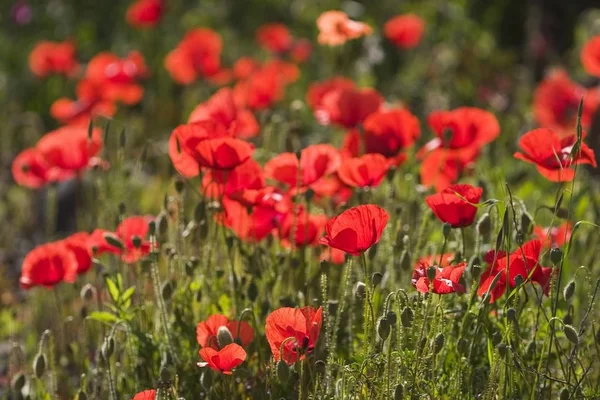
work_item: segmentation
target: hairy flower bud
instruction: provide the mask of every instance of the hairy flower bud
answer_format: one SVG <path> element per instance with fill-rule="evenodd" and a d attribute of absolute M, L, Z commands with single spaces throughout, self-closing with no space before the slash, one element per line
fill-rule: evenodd
<path fill-rule="evenodd" d="M 229 344 L 233 343 L 233 337 L 229 329 L 225 326 L 220 326 L 217 332 L 217 341 L 220 348 L 222 348 Z"/>
<path fill-rule="evenodd" d="M 440 352 L 444 345 L 445 341 L 445 337 L 443 333 L 440 333 L 435 337 L 434 342 L 434 354 L 436 354 L 436 355 Z"/>
<path fill-rule="evenodd" d="M 289 367 L 286 362 L 282 360 L 277 361 L 276 370 L 277 378 L 279 379 L 280 383 L 285 384 L 288 382 L 290 375 L 290 371 Z"/>
<path fill-rule="evenodd" d="M 414 313 L 412 309 L 408 306 L 402 310 L 401 317 L 401 323 L 403 327 L 407 328 L 411 326 L 414 318 Z"/>
<path fill-rule="evenodd" d="M 34 359 L 33 364 L 34 373 L 38 379 L 42 377 L 44 375 L 46 368 L 46 364 L 47 366 L 45 355 L 41 353 L 38 353 Z"/>
<path fill-rule="evenodd" d="M 568 301 L 572 298 L 573 294 L 575 293 L 576 285 L 574 280 L 572 280 L 568 282 L 563 291 L 563 295 L 565 300 Z"/>
<path fill-rule="evenodd" d="M 378 323 L 377 330 L 379 336 L 384 342 L 389 336 L 390 332 L 391 328 L 390 329 L 390 324 L 386 317 L 381 317 L 383 318 L 380 318 Z"/>
<path fill-rule="evenodd" d="M 366 295 L 366 287 L 364 283 L 362 282 L 357 282 L 354 289 L 354 294 L 357 299 L 364 299 Z"/>
<path fill-rule="evenodd" d="M 565 335 L 570 342 L 576 345 L 579 343 L 579 336 L 575 328 L 571 325 L 565 324 L 563 328 Z"/>

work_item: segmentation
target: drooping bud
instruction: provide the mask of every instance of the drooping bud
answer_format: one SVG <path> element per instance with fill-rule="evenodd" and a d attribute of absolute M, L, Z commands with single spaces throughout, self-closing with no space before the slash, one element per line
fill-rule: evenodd
<path fill-rule="evenodd" d="M 380 318 L 378 323 L 377 330 L 379 336 L 384 342 L 389 336 L 390 332 L 391 328 L 390 329 L 390 324 L 386 317 L 381 317 L 383 318 Z"/>
<path fill-rule="evenodd" d="M 357 282 L 354 288 L 354 294 L 357 299 L 364 299 L 366 295 L 366 287 L 364 283 L 362 282 Z"/>
<path fill-rule="evenodd" d="M 200 382 L 203 388 L 207 391 L 209 391 L 212 385 L 213 377 L 210 369 L 204 369 L 200 379 Z"/>
<path fill-rule="evenodd" d="M 259 293 L 258 288 L 255 282 L 253 281 L 251 281 L 248 286 L 247 290 L 247 294 L 248 298 L 251 302 L 254 302 L 257 298 Z"/>
<path fill-rule="evenodd" d="M 95 297 L 96 291 L 96 290 L 93 285 L 92 285 L 88 283 L 82 288 L 80 292 L 80 296 L 83 301 L 90 301 Z"/>
<path fill-rule="evenodd" d="M 112 355 L 114 351 L 115 346 L 115 342 L 113 337 L 108 337 L 104 342 L 102 346 L 102 354 L 105 360 L 108 361 L 108 360 Z"/>
<path fill-rule="evenodd" d="M 550 259 L 554 266 L 556 266 L 560 265 L 562 258 L 562 252 L 561 248 L 553 247 L 550 252 Z"/>
<path fill-rule="evenodd" d="M 482 215 L 482 216 L 478 221 L 476 227 L 479 234 L 483 236 L 487 236 L 491 231 L 491 219 L 489 213 L 486 213 Z"/>
<path fill-rule="evenodd" d="M 172 379 L 172 373 L 170 370 L 167 366 L 162 366 L 160 369 L 159 373 L 161 381 L 166 382 L 170 382 Z"/>
<path fill-rule="evenodd" d="M 435 337 L 434 342 L 434 354 L 436 354 L 436 355 L 440 352 L 444 345 L 445 341 L 445 337 L 443 333 L 440 333 Z"/>
<path fill-rule="evenodd" d="M 530 230 L 533 225 L 533 219 L 531 215 L 527 212 L 523 212 L 521 215 L 521 231 L 527 234 Z"/>
<path fill-rule="evenodd" d="M 517 317 L 516 309 L 511 307 L 511 308 L 508 309 L 506 313 L 508 320 L 512 322 L 512 323 L 516 323 L 518 322 Z"/>
<path fill-rule="evenodd" d="M 373 287 L 378 287 L 381 282 L 383 278 L 383 274 L 379 272 L 375 272 L 374 274 L 373 272 L 371 279 Z"/>
<path fill-rule="evenodd" d="M 151 236 L 155 235 L 156 231 L 156 222 L 154 221 L 150 221 L 148 225 L 149 229 L 148 235 L 149 234 Z"/>
<path fill-rule="evenodd" d="M 34 359 L 33 363 L 33 367 L 35 375 L 39 379 L 44 375 L 46 368 L 46 359 L 44 354 L 40 353 L 38 353 Z"/>
<path fill-rule="evenodd" d="M 288 382 L 290 375 L 290 371 L 289 367 L 286 362 L 282 360 L 277 361 L 276 370 L 277 377 L 280 382 L 280 383 L 285 384 Z"/>
<path fill-rule="evenodd" d="M 462 355 L 466 355 L 468 351 L 468 345 L 469 347 L 468 341 L 464 338 L 460 338 L 457 343 L 457 348 L 458 352 Z"/>
<path fill-rule="evenodd" d="M 563 326 L 563 330 L 565 334 L 565 335 L 570 342 L 576 345 L 579 343 L 579 336 L 575 328 L 571 325 L 566 324 Z"/>
<path fill-rule="evenodd" d="M 178 193 L 182 193 L 185 187 L 185 182 L 180 178 L 179 178 L 175 180 L 175 184 L 174 184 L 176 192 Z"/>
<path fill-rule="evenodd" d="M 20 393 L 26 382 L 26 378 L 24 374 L 23 373 L 19 373 L 15 375 L 11 381 L 11 386 L 14 392 L 16 392 Z"/>
<path fill-rule="evenodd" d="M 229 329 L 225 326 L 220 326 L 217 332 L 217 341 L 220 348 L 222 348 L 227 345 L 233 343 L 233 337 Z"/>
<path fill-rule="evenodd" d="M 395 312 L 393 311 L 389 311 L 386 316 L 386 317 L 388 320 L 391 327 L 394 327 L 397 323 L 397 316 Z"/>
<path fill-rule="evenodd" d="M 174 286 L 171 280 L 166 280 L 162 285 L 161 290 L 161 294 L 164 301 L 170 301 L 172 297 L 174 290 Z"/>
<path fill-rule="evenodd" d="M 403 398 L 403 385 L 401 384 L 399 384 L 395 387 L 394 392 L 394 400 L 402 400 Z"/>
<path fill-rule="evenodd" d="M 407 306 L 402 310 L 401 317 L 401 322 L 402 326 L 406 328 L 411 327 L 414 317 L 414 313 L 412 309 L 408 306 Z"/>
<path fill-rule="evenodd" d="M 410 269 L 411 267 L 411 262 L 409 253 L 405 250 L 402 254 L 401 259 L 401 268 L 406 271 Z"/>
<path fill-rule="evenodd" d="M 572 314 L 568 313 L 563 317 L 563 321 L 564 323 L 569 325 L 572 324 L 573 320 Z"/>
<path fill-rule="evenodd" d="M 505 357 L 508 351 L 508 348 L 506 344 L 504 343 L 499 343 L 496 347 L 500 356 L 503 358 Z"/>
<path fill-rule="evenodd" d="M 77 395 L 77 400 L 87 400 L 88 398 L 87 394 L 86 393 L 83 389 L 80 389 Z"/>
<path fill-rule="evenodd" d="M 572 298 L 573 294 L 575 293 L 576 285 L 574 280 L 572 280 L 568 282 L 563 291 L 563 295 L 565 300 L 568 301 Z"/>
<path fill-rule="evenodd" d="M 571 398 L 569 390 L 567 387 L 564 387 L 560 392 L 559 399 L 562 400 L 568 400 Z"/>
<path fill-rule="evenodd" d="M 500 332 L 496 331 L 492 334 L 492 343 L 494 346 L 498 346 L 501 343 L 502 339 L 502 335 Z"/>

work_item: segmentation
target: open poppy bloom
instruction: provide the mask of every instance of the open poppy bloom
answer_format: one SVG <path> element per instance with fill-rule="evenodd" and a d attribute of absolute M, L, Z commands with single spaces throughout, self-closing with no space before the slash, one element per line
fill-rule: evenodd
<path fill-rule="evenodd" d="M 252 112 L 236 106 L 231 88 L 223 88 L 218 91 L 206 101 L 200 104 L 193 110 L 188 119 L 188 123 L 192 123 L 207 120 L 212 120 L 221 124 L 234 136 L 241 138 L 248 138 L 256 136 L 259 132 L 260 128 Z"/>
<path fill-rule="evenodd" d="M 296 67 L 291 64 L 271 64 L 271 66 L 261 66 L 256 70 L 250 73 L 246 79 L 238 81 L 233 90 L 234 99 L 237 106 L 243 108 L 248 108 L 252 110 L 262 110 L 270 107 L 283 98 L 285 85 L 296 79 L 299 73 Z M 287 67 L 293 66 L 291 70 Z"/>
<path fill-rule="evenodd" d="M 68 250 L 74 254 L 77 262 L 77 273 L 80 274 L 87 272 L 92 266 L 92 254 L 89 245 L 89 234 L 86 232 L 80 232 L 71 235 L 59 242 L 65 246 Z"/>
<path fill-rule="evenodd" d="M 220 59 L 222 48 L 222 43 L 221 36 L 213 30 L 206 28 L 198 28 L 188 32 L 174 50 L 169 53 L 165 60 L 165 67 L 171 76 L 173 80 L 182 85 L 187 85 L 192 83 L 201 77 L 208 78 L 218 73 L 221 69 L 221 63 Z"/>
<path fill-rule="evenodd" d="M 150 243 L 147 238 L 149 231 L 149 224 L 154 218 L 150 216 L 132 216 L 122 220 L 114 233 L 103 230 L 97 230 L 92 233 L 88 242 L 90 247 L 95 250 L 95 254 L 99 255 L 105 252 L 117 254 L 121 254 L 121 258 L 125 263 L 130 264 L 135 263 L 145 256 L 150 253 Z M 110 236 L 121 243 L 122 248 L 118 248 L 107 242 L 106 237 Z"/>
<path fill-rule="evenodd" d="M 321 45 L 336 46 L 343 45 L 346 41 L 356 39 L 372 33 L 372 28 L 368 25 L 364 23 L 356 21 L 350 19 L 347 14 L 341 11 L 330 10 L 322 13 L 318 18 L 316 23 L 319 30 L 318 41 Z"/>
<path fill-rule="evenodd" d="M 281 204 L 286 202 L 284 196 L 276 192 L 265 192 L 261 193 L 259 198 L 254 198 L 255 203 L 249 211 L 248 205 L 232 199 L 228 197 L 224 197 L 222 201 L 223 213 L 217 217 L 217 221 L 233 231 L 237 237 L 244 241 L 253 242 L 261 241 L 272 233 L 285 217 L 288 211 L 287 207 L 280 208 Z"/>
<path fill-rule="evenodd" d="M 379 241 L 389 218 L 388 213 L 383 209 L 375 205 L 368 204 L 351 208 L 332 218 L 328 221 L 325 227 L 326 235 L 320 239 L 320 243 L 343 251 L 357 257 L 372 246 Z"/>
<path fill-rule="evenodd" d="M 132 400 L 155 400 L 156 398 L 156 390 L 152 389 L 148 390 L 146 390 L 138 393 L 134 396 Z"/>
<path fill-rule="evenodd" d="M 240 139 L 229 137 L 219 137 L 200 141 L 192 150 L 195 159 L 201 167 L 205 167 L 217 170 L 231 170 L 247 161 L 251 156 L 254 150 L 254 146 L 250 143 L 244 141 Z"/>
<path fill-rule="evenodd" d="M 467 265 L 466 263 L 460 263 L 455 266 L 448 266 L 440 267 L 434 264 L 430 264 L 424 261 L 420 261 L 414 271 L 411 281 L 412 284 L 419 292 L 424 293 L 431 291 L 436 294 L 463 293 L 465 292 L 465 287 L 461 284 L 459 282 Z M 434 281 L 430 281 L 427 275 L 427 269 L 433 265 L 436 271 Z"/>
<path fill-rule="evenodd" d="M 320 100 L 318 107 L 314 109 L 314 115 L 318 122 L 323 125 L 328 125 L 332 124 L 341 126 L 347 128 L 353 128 L 359 125 L 371 114 L 379 110 L 384 101 L 380 93 L 373 89 L 369 88 L 358 89 L 352 88 L 340 88 L 327 91 Z"/>
<path fill-rule="evenodd" d="M 127 11 L 126 18 L 129 25 L 139 28 L 146 28 L 155 26 L 159 22 L 164 10 L 163 0 L 137 0 L 132 4 L 130 5 Z"/>
<path fill-rule="evenodd" d="M 450 266 L 455 257 L 455 253 L 445 253 L 441 255 L 437 254 L 420 257 L 416 265 L 415 264 L 415 269 L 419 268 L 419 263 L 424 263 L 428 265 L 437 265 L 440 267 L 445 267 Z M 441 264 L 440 262 L 441 259 Z"/>
<path fill-rule="evenodd" d="M 202 190 L 205 195 L 210 198 L 219 199 L 224 196 L 228 196 L 234 199 L 236 199 L 243 195 L 246 190 L 257 190 L 265 187 L 265 181 L 261 166 L 254 159 L 250 158 L 248 160 L 236 167 L 230 171 L 216 170 L 207 170 L 202 177 Z"/>
<path fill-rule="evenodd" d="M 293 44 L 290 50 L 289 54 L 290 58 L 293 62 L 300 63 L 306 62 L 309 58 L 312 52 L 313 48 L 312 44 L 309 40 L 305 39 L 297 39 Z"/>
<path fill-rule="evenodd" d="M 451 186 L 440 192 L 426 197 L 426 202 L 436 216 L 441 222 L 450 224 L 454 228 L 460 228 L 468 226 L 472 224 L 477 212 L 477 203 L 479 203 L 483 190 L 482 188 L 472 186 L 465 184 L 460 184 Z"/>
<path fill-rule="evenodd" d="M 314 350 L 319 337 L 322 323 L 322 308 L 315 309 L 309 306 L 301 308 L 293 308 L 285 307 L 277 309 L 268 315 L 266 319 L 265 334 L 269 343 L 274 359 L 277 361 L 281 359 L 288 364 L 292 364 L 299 360 L 303 359 Z M 283 346 L 283 354 L 280 353 Z"/>
<path fill-rule="evenodd" d="M 54 242 L 38 246 L 29 252 L 25 257 L 22 263 L 20 281 L 21 287 L 28 289 L 35 286 L 39 286 L 52 287 L 62 282 L 73 283 L 77 279 L 78 265 L 77 260 L 73 252 L 69 251 L 65 245 L 59 242 Z"/>
<path fill-rule="evenodd" d="M 338 176 L 342 182 L 349 186 L 357 188 L 365 188 L 369 187 L 373 188 L 379 186 L 383 180 L 389 168 L 389 162 L 382 154 L 366 154 L 361 157 L 345 159 L 342 163 L 338 171 Z"/>
<path fill-rule="evenodd" d="M 76 93 L 76 101 L 65 97 L 58 98 L 51 106 L 50 113 L 59 123 L 63 124 L 88 126 L 91 118 L 95 116 L 112 117 L 116 111 L 116 107 L 113 101 L 103 99 L 100 88 L 88 80 L 84 79 L 77 84 Z"/>
<path fill-rule="evenodd" d="M 533 104 L 534 117 L 541 126 L 555 131 L 560 137 L 571 136 L 576 128 L 578 109 L 581 98 L 584 98 L 581 122 L 584 130 L 589 129 L 594 114 L 600 103 L 600 91 L 593 89 L 586 89 L 571 80 L 566 71 L 558 69 L 550 72 L 539 84 L 534 93 Z"/>
<path fill-rule="evenodd" d="M 399 152 L 413 145 L 420 135 L 420 124 L 417 118 L 409 111 L 403 108 L 396 108 L 392 109 L 377 111 L 371 114 L 365 119 L 363 124 L 364 132 L 364 144 L 366 153 L 379 153 L 387 157 L 393 157 L 397 156 Z"/>
<path fill-rule="evenodd" d="M 168 148 L 169 156 L 176 170 L 182 175 L 186 177 L 192 177 L 197 176 L 200 172 L 200 166 L 198 161 L 195 157 L 195 147 L 202 141 L 211 138 L 216 138 L 228 136 L 229 134 L 223 125 L 212 120 L 204 120 L 188 124 L 181 125 L 174 129 L 170 136 Z"/>
<path fill-rule="evenodd" d="M 586 42 L 581 52 L 581 61 L 584 68 L 587 73 L 591 75 L 596 77 L 600 77 L 600 35 L 596 35 Z"/>
<path fill-rule="evenodd" d="M 310 108 L 314 111 L 320 108 L 324 97 L 330 92 L 343 89 L 354 89 L 355 85 L 353 81 L 347 78 L 338 76 L 324 81 L 311 83 L 308 88 L 306 96 L 306 101 Z"/>
<path fill-rule="evenodd" d="M 539 226 L 535 226 L 533 231 L 533 235 L 542 242 L 544 247 L 548 248 L 555 247 L 561 247 L 565 244 L 569 242 L 572 234 L 572 224 L 569 222 L 565 222 L 558 226 L 546 228 Z"/>
<path fill-rule="evenodd" d="M 308 214 L 305 210 L 301 209 L 295 216 L 293 212 L 288 213 L 282 222 L 279 228 L 279 236 L 284 247 L 297 247 L 316 245 L 320 236 L 322 235 L 324 227 L 327 221 L 327 217 L 322 214 Z"/>
<path fill-rule="evenodd" d="M 228 329 L 231 334 L 234 341 L 245 347 L 251 343 L 254 337 L 254 332 L 251 326 L 245 321 L 230 320 L 223 315 L 215 314 L 210 316 L 204 321 L 198 323 L 196 330 L 197 340 L 200 346 L 205 347 L 210 347 L 216 350 L 220 349 L 217 339 L 219 328 L 224 327 Z"/>
<path fill-rule="evenodd" d="M 384 36 L 397 47 L 408 49 L 416 47 L 419 43 L 423 35 L 425 28 L 425 23 L 422 18 L 414 14 L 406 14 L 396 16 L 387 21 L 384 26 Z"/>
<path fill-rule="evenodd" d="M 570 168 L 575 165 L 584 164 L 588 164 L 595 168 L 597 166 L 594 153 L 585 143 L 581 142 L 580 151 L 576 154 L 571 154 L 573 147 L 576 142 L 576 135 L 573 135 L 561 138 L 558 134 L 551 130 L 546 128 L 540 128 L 528 132 L 519 139 L 519 146 L 523 152 L 516 152 L 513 157 L 535 165 L 539 173 L 548 180 L 554 182 L 558 182 L 573 181 L 576 172 Z"/>
<path fill-rule="evenodd" d="M 14 181 L 19 185 L 34 189 L 39 188 L 52 181 L 60 181 L 71 178 L 72 174 L 68 172 L 52 176 L 52 170 L 50 166 L 46 164 L 38 150 L 34 148 L 28 148 L 19 153 L 13 161 L 11 169 Z"/>
<path fill-rule="evenodd" d="M 235 343 L 232 343 L 227 345 L 218 351 L 210 347 L 203 347 L 199 352 L 200 357 L 205 361 L 203 362 L 199 362 L 197 366 L 202 367 L 207 366 L 213 370 L 228 375 L 232 375 L 232 370 L 244 362 L 247 356 L 246 352 L 242 347 Z"/>
<path fill-rule="evenodd" d="M 259 27 L 256 33 L 256 39 L 260 46 L 274 53 L 283 53 L 288 51 L 291 47 L 293 42 L 293 38 L 288 29 L 283 23 L 270 23 L 268 24 L 264 24 Z"/>
<path fill-rule="evenodd" d="M 52 74 L 62 74 L 67 76 L 71 76 L 75 74 L 78 68 L 77 60 L 75 58 L 75 45 L 72 41 L 58 42 L 42 41 L 37 43 L 29 55 L 29 68 L 37 77 L 46 77 Z"/>
<path fill-rule="evenodd" d="M 353 195 L 352 188 L 341 181 L 337 173 L 329 175 L 322 177 L 308 187 L 314 191 L 315 197 L 312 199 L 316 202 L 323 201 L 327 203 L 328 202 L 335 207 L 347 203 Z"/>

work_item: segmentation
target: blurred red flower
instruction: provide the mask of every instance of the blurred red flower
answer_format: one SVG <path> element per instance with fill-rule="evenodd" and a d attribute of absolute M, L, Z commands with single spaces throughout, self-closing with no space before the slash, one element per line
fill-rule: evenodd
<path fill-rule="evenodd" d="M 582 49 L 580 57 L 581 57 L 581 61 L 586 72 L 591 75 L 598 77 L 600 77 L 600 35 L 596 35 L 587 41 Z"/>
<path fill-rule="evenodd" d="M 38 151 L 34 148 L 28 148 L 19 153 L 12 163 L 12 168 L 11 168 L 13 179 L 17 184 L 34 189 L 42 187 L 51 180 L 49 177 L 49 166 L 45 164 Z M 68 173 L 67 178 L 72 176 Z"/>
<path fill-rule="evenodd" d="M 447 266 L 441 267 L 424 261 L 420 261 L 413 272 L 411 283 L 420 293 L 426 293 L 430 291 L 430 286 L 432 292 L 436 294 L 465 293 L 465 287 L 459 282 L 467 265 L 465 262 L 460 263 L 455 266 Z M 427 274 L 427 269 L 432 266 L 435 268 L 435 277 L 432 283 Z"/>
<path fill-rule="evenodd" d="M 131 4 L 127 10 L 126 19 L 129 25 L 138 28 L 146 28 L 155 26 L 160 20 L 164 11 L 164 7 L 163 0 L 137 0 Z"/>
<path fill-rule="evenodd" d="M 452 261 L 454 261 L 455 255 L 454 253 L 445 253 L 441 255 L 437 254 L 420 257 L 416 265 L 415 264 L 415 269 L 417 269 L 420 263 L 425 263 L 429 265 L 436 265 L 440 267 L 445 267 L 450 266 Z M 439 263 L 441 259 L 441 264 Z"/>
<path fill-rule="evenodd" d="M 193 110 L 188 119 L 188 123 L 191 123 L 206 120 L 212 120 L 225 126 L 230 133 L 234 136 L 242 138 L 248 138 L 256 136 L 259 132 L 260 128 L 252 112 L 236 106 L 231 88 L 223 88 L 218 91 L 206 101 L 200 104 Z"/>
<path fill-rule="evenodd" d="M 323 99 L 330 92 L 343 89 L 354 89 L 355 85 L 353 81 L 347 78 L 338 76 L 324 81 L 311 83 L 308 88 L 306 96 L 306 101 L 310 108 L 315 111 L 321 107 Z"/>
<path fill-rule="evenodd" d="M 516 152 L 513 157 L 535 165 L 539 173 L 548 180 L 554 182 L 558 182 L 573 181 L 576 172 L 571 168 L 573 165 L 588 164 L 595 168 L 597 166 L 594 153 L 585 143 L 581 143 L 580 151 L 571 157 L 571 152 L 576 142 L 576 135 L 566 136 L 561 136 L 548 128 L 540 128 L 525 133 L 519 140 L 519 146 L 523 152 Z"/>
<path fill-rule="evenodd" d="M 345 12 L 332 10 L 321 13 L 316 22 L 319 32 L 318 41 L 321 45 L 336 46 L 343 45 L 346 41 L 356 39 L 372 33 L 372 28 L 368 25 L 364 23 L 351 20 Z"/>
<path fill-rule="evenodd" d="M 148 390 L 146 390 L 138 393 L 134 396 L 132 400 L 155 400 L 156 396 L 156 390 L 152 389 Z"/>
<path fill-rule="evenodd" d="M 309 40 L 303 39 L 299 39 L 294 42 L 290 51 L 290 56 L 291 60 L 297 63 L 302 63 L 307 61 L 311 54 L 313 48 L 312 44 Z"/>
<path fill-rule="evenodd" d="M 224 327 L 228 329 L 234 341 L 245 347 L 251 343 L 254 337 L 254 332 L 251 326 L 245 321 L 230 320 L 223 315 L 215 314 L 210 316 L 204 321 L 198 323 L 196 330 L 196 336 L 198 344 L 202 347 L 210 347 L 218 351 L 219 347 L 217 339 L 219 328 Z"/>
<path fill-rule="evenodd" d="M 420 17 L 414 14 L 405 14 L 403 15 L 398 15 L 388 20 L 384 26 L 384 33 L 385 37 L 398 47 L 408 49 L 416 47 L 419 43 L 423 35 L 425 28 L 425 21 Z"/>
<path fill-rule="evenodd" d="M 20 284 L 25 290 L 35 286 L 41 286 L 52 287 L 62 282 L 73 283 L 77 277 L 78 264 L 74 253 L 68 250 L 66 246 L 59 242 L 54 242 L 38 246 L 29 252 L 24 259 L 21 268 Z"/>
<path fill-rule="evenodd" d="M 281 222 L 289 210 L 286 206 L 281 207 L 281 203 L 286 203 L 285 197 L 276 192 L 271 192 L 254 199 L 255 202 L 249 211 L 248 204 L 243 204 L 228 197 L 224 197 L 222 201 L 223 213 L 218 216 L 217 221 L 232 230 L 240 240 L 251 242 L 258 242 L 270 235 Z"/>
<path fill-rule="evenodd" d="M 558 226 L 545 228 L 540 226 L 535 226 L 533 231 L 533 235 L 542 242 L 544 247 L 548 248 L 555 247 L 561 247 L 565 244 L 569 242 L 572 234 L 572 224 L 569 222 L 565 222 Z"/>
<path fill-rule="evenodd" d="M 69 251 L 73 253 L 77 262 L 77 273 L 80 274 L 87 272 L 92 266 L 92 256 L 91 249 L 89 246 L 89 234 L 86 232 L 80 232 L 71 235 L 63 240 L 58 242 L 64 245 L 67 249 Z"/>
<path fill-rule="evenodd" d="M 477 208 L 475 204 L 479 203 L 483 190 L 482 188 L 472 186 L 465 184 L 458 184 L 449 187 L 438 193 L 426 197 L 426 202 L 436 216 L 441 222 L 450 224 L 454 228 L 459 228 L 468 226 L 472 224 L 477 212 Z"/>
<path fill-rule="evenodd" d="M 256 33 L 256 39 L 260 46 L 274 53 L 283 53 L 287 51 L 291 48 L 293 42 L 293 38 L 288 29 L 283 23 L 268 23 L 260 26 Z"/>
<path fill-rule="evenodd" d="M 344 264 L 346 259 L 346 253 L 341 250 L 329 247 L 326 247 L 322 252 L 320 256 L 320 260 L 330 262 L 334 264 L 339 265 Z"/>
<path fill-rule="evenodd" d="M 168 54 L 165 60 L 165 67 L 171 76 L 173 80 L 180 84 L 187 85 L 192 83 L 201 77 L 207 78 L 219 72 L 221 68 L 220 58 L 222 49 L 222 43 L 221 36 L 213 30 L 206 28 L 198 28 L 188 32 L 175 49 Z"/>
<path fill-rule="evenodd" d="M 279 226 L 279 236 L 284 247 L 299 247 L 316 245 L 323 232 L 324 227 L 327 221 L 327 217 L 323 214 L 310 214 L 302 208 L 301 210 L 294 214 L 293 212 L 288 213 Z"/>
<path fill-rule="evenodd" d="M 413 145 L 420 135 L 420 124 L 417 118 L 409 111 L 403 108 L 395 108 L 393 109 L 383 110 L 377 111 L 368 116 L 363 123 L 364 133 L 364 144 L 366 153 L 380 153 L 387 157 L 393 157 L 397 156 L 399 152 Z"/>
<path fill-rule="evenodd" d="M 325 125 L 333 124 L 348 128 L 353 128 L 362 123 L 371 114 L 379 110 L 382 105 L 384 100 L 380 93 L 373 89 L 369 88 L 358 89 L 352 88 L 336 88 L 338 89 L 328 90 L 322 97 L 318 105 L 314 110 L 315 117 L 320 124 Z"/>
<path fill-rule="evenodd" d="M 254 146 L 250 143 L 243 141 L 243 140 L 230 137 L 219 137 L 206 139 L 201 141 L 192 149 L 194 157 L 200 166 L 218 170 L 232 170 L 249 159 L 254 151 Z"/>
<path fill-rule="evenodd" d="M 273 356 L 276 361 L 282 359 L 288 364 L 292 364 L 299 360 L 303 359 L 314 350 L 319 337 L 322 321 L 322 308 L 315 309 L 309 306 L 301 308 L 293 308 L 285 307 L 277 309 L 266 317 L 265 334 L 270 345 Z M 283 344 L 283 355 L 279 354 Z"/>
<path fill-rule="evenodd" d="M 91 118 L 95 116 L 112 117 L 116 111 L 116 107 L 113 101 L 103 99 L 100 88 L 89 81 L 84 79 L 79 82 L 77 86 L 76 93 L 77 99 L 73 100 L 63 97 L 58 99 L 51 105 L 50 114 L 58 121 L 63 124 L 87 126 Z"/>
<path fill-rule="evenodd" d="M 52 74 L 62 74 L 68 76 L 72 76 L 77 72 L 78 66 L 75 56 L 75 44 L 71 41 L 60 42 L 40 41 L 35 46 L 29 55 L 29 68 L 37 77 L 46 77 Z"/>
<path fill-rule="evenodd" d="M 232 370 L 244 362 L 247 356 L 245 350 L 237 344 L 233 343 L 227 345 L 218 351 L 210 347 L 203 347 L 199 352 L 200 357 L 205 361 L 198 363 L 198 366 L 203 367 L 207 366 L 216 372 L 220 372 L 226 375 L 232 375 Z"/>
<path fill-rule="evenodd" d="M 381 236 L 389 218 L 388 213 L 383 209 L 375 205 L 368 204 L 351 208 L 332 218 L 328 221 L 325 227 L 326 235 L 320 239 L 320 243 L 343 251 L 357 257 L 380 240 Z"/>
<path fill-rule="evenodd" d="M 314 201 L 316 202 L 324 200 L 328 201 L 335 207 L 346 203 L 351 198 L 353 193 L 352 188 L 342 182 L 339 177 L 335 172 L 334 174 L 327 175 L 319 179 L 309 186 L 315 193 Z"/>
<path fill-rule="evenodd" d="M 360 157 L 354 158 L 348 158 L 343 161 L 338 171 L 338 175 L 341 181 L 347 185 L 352 187 L 359 188 L 376 187 L 380 185 L 384 178 L 390 166 L 388 161 L 382 154 L 366 154 Z"/>
<path fill-rule="evenodd" d="M 265 185 L 265 178 L 261 166 L 254 159 L 250 158 L 248 160 L 236 167 L 230 171 L 216 170 L 207 170 L 202 177 L 202 190 L 205 196 L 209 198 L 219 199 L 224 196 L 228 196 L 236 200 L 241 195 L 248 189 L 262 189 Z"/>
<path fill-rule="evenodd" d="M 261 64 L 260 62 L 250 57 L 241 57 L 234 63 L 233 70 L 233 74 L 234 78 L 239 80 L 243 80 L 249 77 L 252 73 L 260 68 Z"/>
<path fill-rule="evenodd" d="M 128 264 L 132 264 L 138 261 L 150 252 L 150 243 L 147 237 L 149 232 L 149 223 L 153 220 L 153 216 L 132 216 L 122 220 L 114 233 L 109 231 L 98 229 L 91 234 L 87 245 L 98 255 L 108 252 L 115 254 L 121 254 L 121 259 Z M 121 248 L 114 246 L 106 240 L 107 236 L 121 243 Z"/>

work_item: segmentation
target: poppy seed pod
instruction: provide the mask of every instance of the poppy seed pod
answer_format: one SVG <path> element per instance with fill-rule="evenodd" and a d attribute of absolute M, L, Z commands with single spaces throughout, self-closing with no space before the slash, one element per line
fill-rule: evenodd
<path fill-rule="evenodd" d="M 366 287 L 364 283 L 362 282 L 357 282 L 354 289 L 354 294 L 357 299 L 364 299 L 364 298 L 366 295 Z"/>
<path fill-rule="evenodd" d="M 402 326 L 406 328 L 411 327 L 414 318 L 414 314 L 413 309 L 407 306 L 402 310 L 401 317 L 401 322 Z"/>
<path fill-rule="evenodd" d="M 575 293 L 576 285 L 574 280 L 572 280 L 568 282 L 563 291 L 563 295 L 565 300 L 568 301 L 572 298 L 573 294 Z"/>
<path fill-rule="evenodd" d="M 482 216 L 478 221 L 476 226 L 477 228 L 478 233 L 483 236 L 487 236 L 491 231 L 491 219 L 489 213 L 486 213 L 482 215 Z"/>
<path fill-rule="evenodd" d="M 34 373 L 38 379 L 40 378 L 44 375 L 46 368 L 46 359 L 44 354 L 40 353 L 38 353 L 34 359 L 33 364 Z"/>
<path fill-rule="evenodd" d="M 289 367 L 286 362 L 282 360 L 277 361 L 276 370 L 277 377 L 280 382 L 280 383 L 285 384 L 288 382 L 290 375 L 290 371 Z"/>
<path fill-rule="evenodd" d="M 440 333 L 435 337 L 434 342 L 434 349 L 433 347 L 434 353 L 436 355 L 440 352 L 444 345 L 445 341 L 445 337 L 443 333 Z"/>
<path fill-rule="evenodd" d="M 221 326 L 218 328 L 217 335 L 217 341 L 219 345 L 220 349 L 228 345 L 229 344 L 233 343 L 233 337 L 231 331 L 225 326 Z"/>
<path fill-rule="evenodd" d="M 384 341 L 389 337 L 390 331 L 390 324 L 386 317 L 381 317 L 378 323 L 377 330 L 379 337 Z"/>
<path fill-rule="evenodd" d="M 554 266 L 558 266 L 561 262 L 562 258 L 562 251 L 561 249 L 557 247 L 553 247 L 550 252 L 550 259 Z"/>
<path fill-rule="evenodd" d="M 563 330 L 568 340 L 576 346 L 579 342 L 579 338 L 578 334 L 576 330 L 572 325 L 566 324 L 563 326 Z"/>

